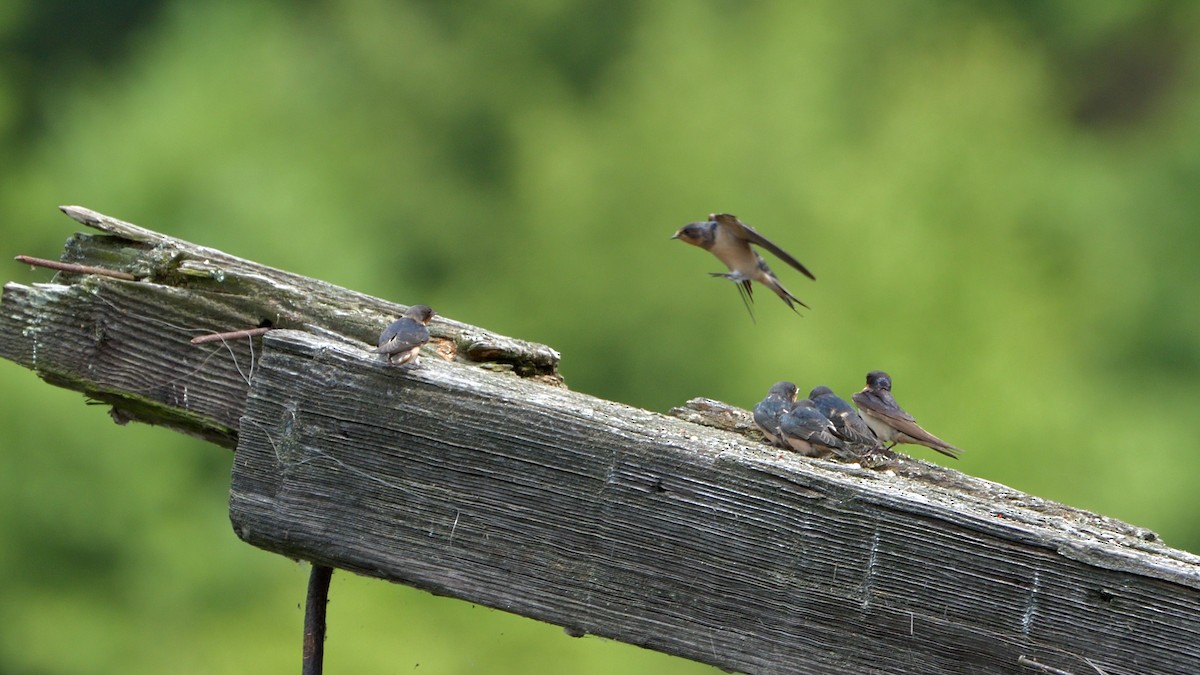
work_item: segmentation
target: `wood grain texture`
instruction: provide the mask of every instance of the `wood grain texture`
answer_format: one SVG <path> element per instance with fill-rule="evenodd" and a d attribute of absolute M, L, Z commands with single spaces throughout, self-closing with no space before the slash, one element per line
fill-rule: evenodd
<path fill-rule="evenodd" d="M 407 307 L 315 279 L 280 270 L 216 250 L 164 235 L 78 206 L 62 206 L 61 210 L 78 222 L 100 230 L 107 236 L 77 235 L 68 241 L 62 258 L 66 262 L 107 267 L 128 272 L 148 282 L 236 297 L 255 309 L 261 321 L 279 328 L 301 329 L 351 341 L 375 344 L 381 329 L 401 314 Z M 559 353 L 545 345 L 511 338 L 439 315 L 428 328 L 448 356 L 478 362 L 489 362 L 510 368 L 523 376 L 544 377 L 551 381 L 561 380 L 557 372 Z M 221 327 L 226 331 L 250 326 Z"/>
<path fill-rule="evenodd" d="M 116 421 L 136 420 L 166 426 L 232 449 L 236 444 L 236 436 L 258 343 L 245 340 L 194 346 L 189 339 L 219 325 L 239 325 L 258 320 L 227 299 L 161 285 L 88 276 L 72 284 L 5 285 L 0 312 L 0 354 L 37 372 L 48 383 L 84 392 L 89 398 L 110 404 Z"/>
<path fill-rule="evenodd" d="M 427 360 L 416 370 L 391 369 L 365 351 L 300 332 L 274 331 L 266 337 L 235 461 L 230 507 L 234 529 L 246 541 L 276 552 L 411 585 L 592 633 L 744 672 L 1014 672 L 1023 659 L 1070 672 L 1200 672 L 1200 567 L 1195 556 L 1164 547 L 1152 533 L 910 459 L 900 471 L 880 472 L 778 452 L 741 435 L 456 363 Z M 707 417 L 736 426 L 741 410 L 712 414 Z"/>
<path fill-rule="evenodd" d="M 887 472 L 799 457 L 759 443 L 745 410 L 699 398 L 665 416 L 572 392 L 561 386 L 555 350 L 440 317 L 430 326 L 434 339 L 419 369 L 390 368 L 369 349 L 379 330 L 405 307 L 254 263 L 76 207 L 63 211 L 102 233 L 72 237 L 62 257 L 65 262 L 127 272 L 133 281 L 62 271 L 48 284 L 6 284 L 0 311 L 0 356 L 23 364 L 51 383 L 112 404 L 115 419 L 163 424 L 237 450 L 230 496 L 230 518 L 239 537 L 268 550 L 426 589 L 562 625 L 573 634 L 592 633 L 746 672 L 1009 672 L 1042 668 L 1074 673 L 1200 673 L 1200 559 L 1162 544 L 1154 533 L 902 456 Z M 259 338 L 192 346 L 194 336 L 265 325 L 279 328 Z"/>
<path fill-rule="evenodd" d="M 189 341 L 196 336 L 264 326 L 301 329 L 353 345 L 374 344 L 382 328 L 401 314 L 406 307 L 164 235 L 79 207 L 61 207 L 71 218 L 101 231 L 101 235 L 79 233 L 68 239 L 61 261 L 126 273 L 135 281 L 60 271 L 49 284 L 6 284 L 0 306 L 0 356 L 31 368 L 49 383 L 83 392 L 90 398 L 111 405 L 114 419 L 121 423 L 131 420 L 163 425 L 231 449 L 236 447 L 239 424 L 261 337 L 194 345 Z M 557 372 L 558 353 L 544 345 L 515 339 L 439 316 L 430 327 L 434 349 L 446 358 L 475 362 L 553 383 L 562 382 Z"/>

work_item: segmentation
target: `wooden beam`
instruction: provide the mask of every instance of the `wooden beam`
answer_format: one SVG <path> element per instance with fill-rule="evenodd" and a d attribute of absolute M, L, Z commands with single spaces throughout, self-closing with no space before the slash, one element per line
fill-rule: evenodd
<path fill-rule="evenodd" d="M 194 338 L 264 326 L 299 329 L 356 345 L 374 344 L 381 327 L 402 314 L 405 306 L 280 270 L 165 235 L 79 207 L 60 207 L 76 221 L 101 231 L 101 235 L 77 234 L 68 240 L 61 262 L 68 264 L 49 284 L 5 284 L 0 322 L 0 355 L 34 370 L 49 383 L 80 391 L 92 399 L 111 405 L 114 419 L 122 423 L 132 420 L 166 426 L 231 449 L 236 446 L 238 426 L 261 338 L 227 339 L 196 345 Z M 556 383 L 558 354 L 547 346 L 503 336 L 440 316 L 429 326 L 438 352 L 446 356 Z M 136 280 L 132 281 L 82 272 L 104 268 Z"/>
<path fill-rule="evenodd" d="M 30 367 L 47 381 L 113 405 L 114 419 L 162 424 L 236 450 L 230 500 L 231 521 L 240 538 L 278 553 L 430 590 L 562 625 L 573 635 L 592 633 L 745 672 L 1122 672 L 1200 672 L 1200 558 L 1165 546 L 1154 533 L 906 457 L 882 472 L 780 452 L 760 443 L 745 411 L 702 399 L 662 416 L 563 388 L 554 350 L 439 317 L 430 328 L 435 338 L 419 369 L 396 369 L 368 349 L 381 327 L 404 309 L 400 306 L 182 241 L 74 206 L 63 211 L 102 234 L 72 237 L 53 283 L 5 286 L 0 312 L 0 356 Z M 271 327 L 267 333 L 192 345 L 195 336 Z"/>
<path fill-rule="evenodd" d="M 297 331 L 275 331 L 266 338 L 235 461 L 230 507 L 235 531 L 250 543 L 276 552 L 411 585 L 607 637 L 744 672 L 994 672 L 1018 670 L 1020 658 L 1074 672 L 1184 672 L 1200 664 L 1200 568 L 1195 557 L 1163 547 L 1150 532 L 913 460 L 903 461 L 900 474 L 781 453 L 744 436 L 470 366 L 429 360 L 416 370 L 389 368 L 368 352 Z M 746 414 L 725 408 L 726 424 Z"/>

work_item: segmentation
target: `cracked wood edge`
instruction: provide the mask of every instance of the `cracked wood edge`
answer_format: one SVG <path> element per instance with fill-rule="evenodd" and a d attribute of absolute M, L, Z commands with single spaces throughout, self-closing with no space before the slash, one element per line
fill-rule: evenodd
<path fill-rule="evenodd" d="M 390 302 L 318 280 L 273 268 L 211 248 L 185 241 L 79 206 L 61 206 L 60 210 L 75 221 L 121 239 L 146 245 L 150 249 L 136 252 L 142 257 L 127 262 L 125 272 L 153 280 L 176 279 L 182 276 L 196 281 L 209 280 L 219 285 L 229 277 L 238 276 L 263 287 L 257 290 L 289 299 L 288 305 L 294 308 L 292 328 L 302 328 L 302 319 L 314 303 L 320 303 L 322 313 L 331 319 L 323 324 L 317 321 L 317 328 L 336 329 L 339 325 L 338 318 L 349 318 L 352 325 L 364 323 L 377 327 L 365 333 L 360 330 L 346 337 L 370 342 L 383 327 L 409 306 Z M 432 336 L 449 342 L 454 353 L 472 362 L 509 364 L 517 373 L 562 382 L 556 368 L 561 354 L 546 345 L 504 336 L 439 315 L 430 326 Z"/>

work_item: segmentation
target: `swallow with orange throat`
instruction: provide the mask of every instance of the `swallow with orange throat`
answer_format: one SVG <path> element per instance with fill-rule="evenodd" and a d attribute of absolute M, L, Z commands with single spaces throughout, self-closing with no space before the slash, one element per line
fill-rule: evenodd
<path fill-rule="evenodd" d="M 796 305 L 809 307 L 784 287 L 761 255 L 750 244 L 761 247 L 814 281 L 815 277 L 802 263 L 732 214 L 711 214 L 707 221 L 690 223 L 679 229 L 672 237 L 710 252 L 729 269 L 729 273 L 713 272 L 711 276 L 728 279 L 736 284 L 742 299 L 753 320 L 754 316 L 752 308 L 753 296 L 752 282 L 757 282 L 773 291 L 790 309 L 799 314 Z"/>

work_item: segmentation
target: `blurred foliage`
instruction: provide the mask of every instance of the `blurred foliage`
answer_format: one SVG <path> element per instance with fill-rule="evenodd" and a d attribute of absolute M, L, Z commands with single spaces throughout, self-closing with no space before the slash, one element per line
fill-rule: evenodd
<path fill-rule="evenodd" d="M 71 202 L 225 251 L 406 303 L 427 302 L 445 315 L 559 348 L 567 381 L 575 389 L 659 411 L 701 394 L 749 407 L 777 379 L 853 393 L 871 368 L 892 371 L 898 397 L 930 430 L 969 450 L 956 469 L 1153 528 L 1173 545 L 1200 552 L 1192 479 L 1200 468 L 1189 419 L 1200 404 L 1200 264 L 1200 81 L 1200 5 L 1189 2 L 777 2 L 578 0 L 457 3 L 374 0 L 102 3 L 11 0 L 0 9 L 0 187 L 3 252 L 54 257 L 75 227 L 53 208 Z M 224 514 L 230 455 L 161 429 L 113 426 L 103 411 L 7 362 L 0 365 L 4 443 L 0 458 L 1 671 L 36 673 L 288 672 L 298 666 L 304 567 L 240 544 Z M 570 640 L 554 627 L 342 573 L 333 582 L 328 662 L 331 672 L 712 672 L 706 667 L 594 638 Z M 800 319 L 763 293 L 753 325 L 711 256 L 667 239 L 679 225 L 714 211 L 734 212 L 797 255 L 819 276 L 815 285 L 777 264 L 785 284 L 813 307 Z M 12 266 L 4 278 L 30 284 L 50 275 Z"/>

